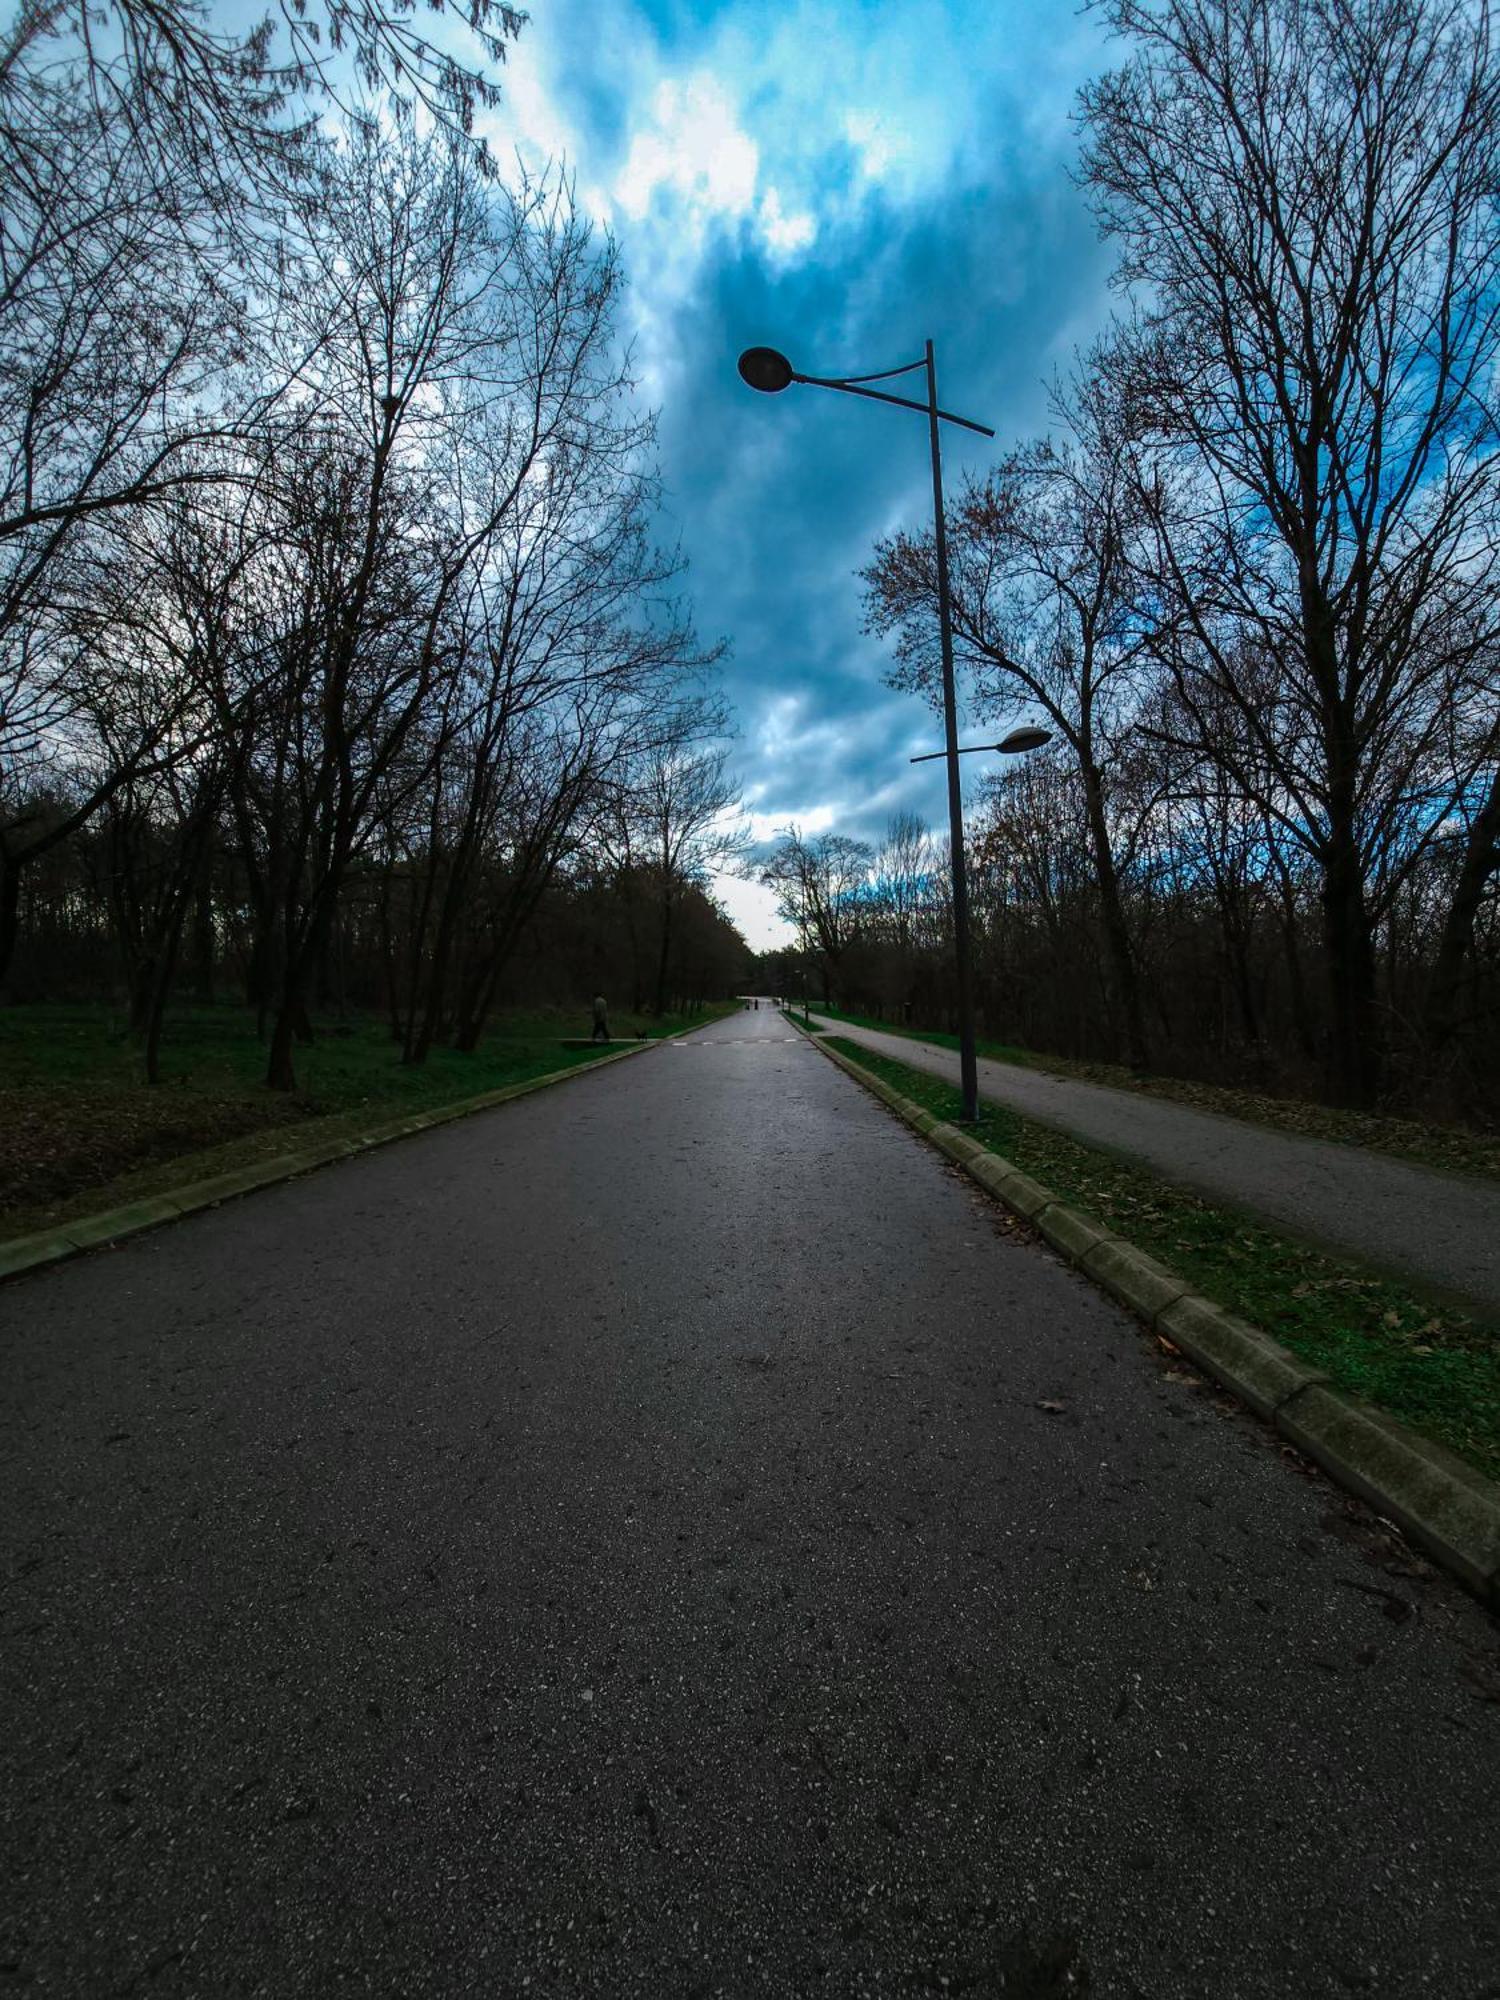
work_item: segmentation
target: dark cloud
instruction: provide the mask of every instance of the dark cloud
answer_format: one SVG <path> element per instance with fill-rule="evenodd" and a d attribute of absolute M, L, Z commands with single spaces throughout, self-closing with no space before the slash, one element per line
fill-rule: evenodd
<path fill-rule="evenodd" d="M 809 372 L 866 372 L 920 357 L 925 336 L 936 341 L 943 402 L 997 428 L 995 445 L 951 429 L 944 436 L 948 490 L 1045 423 L 1046 383 L 1107 317 L 1109 260 L 1073 180 L 1072 97 L 1102 57 L 1092 19 L 1015 0 L 912 0 L 902 9 L 796 0 L 772 16 L 752 3 L 576 0 L 532 25 L 546 100 L 569 139 L 581 185 L 608 207 L 628 268 L 645 391 L 659 408 L 665 539 L 682 543 L 701 630 L 731 642 L 724 684 L 740 715 L 740 770 L 760 824 L 835 820 L 840 830 L 877 840 L 894 809 L 945 817 L 942 769 L 906 761 L 940 740 L 936 717 L 885 685 L 889 656 L 862 631 L 860 570 L 881 533 L 930 522 L 931 492 L 924 419 L 812 389 L 758 397 L 738 381 L 735 358 L 750 343 L 778 345 Z"/>
<path fill-rule="evenodd" d="M 808 372 L 862 372 L 918 357 L 926 334 L 935 338 L 943 401 L 997 428 L 996 445 L 947 428 L 943 437 L 947 489 L 1045 422 L 1045 380 L 1104 313 L 1106 264 L 1083 206 L 1058 163 L 1052 175 L 954 190 L 921 209 L 873 206 L 860 226 L 825 231 L 808 257 L 778 270 L 739 233 L 703 265 L 701 294 L 684 308 L 674 329 L 675 366 L 662 412 L 662 461 L 669 488 L 668 516 L 692 563 L 692 591 L 705 629 L 728 636 L 734 649 L 725 680 L 744 722 L 744 773 L 760 811 L 797 819 L 818 803 L 835 802 L 847 830 L 872 838 L 897 806 L 941 812 L 942 774 L 905 764 L 912 749 L 936 744 L 935 719 L 883 685 L 889 657 L 862 629 L 860 570 L 882 532 L 931 521 L 930 476 L 924 420 L 829 393 L 795 388 L 771 399 L 745 390 L 733 367 L 740 348 L 758 341 L 782 347 Z M 767 713 L 787 695 L 797 696 L 802 740 L 764 739 Z"/>

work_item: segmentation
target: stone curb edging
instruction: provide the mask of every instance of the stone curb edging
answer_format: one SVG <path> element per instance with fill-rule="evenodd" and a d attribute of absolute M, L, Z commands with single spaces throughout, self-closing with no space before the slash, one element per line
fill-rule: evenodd
<path fill-rule="evenodd" d="M 1194 1291 L 1175 1273 L 1051 1195 L 1050 1191 L 953 1125 L 942 1122 L 818 1036 L 808 1036 L 827 1056 L 982 1186 L 1033 1225 L 1048 1244 L 1156 1330 L 1340 1484 L 1373 1506 L 1492 1610 L 1500 1613 L 1500 1487 L 1435 1443 L 1332 1386 L 1325 1372 L 1309 1367 L 1267 1334 Z"/>
<path fill-rule="evenodd" d="M 426 1111 L 386 1121 L 354 1137 L 334 1139 L 190 1183 L 164 1194 L 147 1198 L 0 1244 L 0 1281 L 156 1227 L 237 1196 L 529 1094 L 633 1056 L 659 1044 L 653 1039 L 615 1050 L 591 1062 L 577 1064 Z"/>

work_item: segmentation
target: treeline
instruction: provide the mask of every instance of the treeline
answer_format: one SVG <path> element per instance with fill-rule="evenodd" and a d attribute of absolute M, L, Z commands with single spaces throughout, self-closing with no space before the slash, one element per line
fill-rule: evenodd
<path fill-rule="evenodd" d="M 1120 255 L 1125 310 L 1054 395 L 1054 427 L 962 492 L 949 523 L 956 644 L 978 728 L 1023 712 L 1053 731 L 1051 748 L 985 784 L 970 828 L 980 1006 L 988 1031 L 1058 1050 L 1316 1089 L 1354 1106 L 1393 1101 L 1494 1115 L 1500 1106 L 1500 455 L 1494 395 L 1500 372 L 1500 79 L 1489 8 L 1440 0 L 1113 0 L 1101 10 L 1127 46 L 1124 63 L 1082 93 L 1083 180 Z M 950 1013 L 941 858 L 926 856 L 898 893 L 908 865 L 833 841 L 785 843 L 771 867 L 792 918 L 845 998 Z M 936 673 L 936 571 L 931 536 L 897 535 L 879 544 L 866 574 L 870 627 L 896 641 L 895 684 L 932 692 Z"/>
<path fill-rule="evenodd" d="M 586 1032 L 591 996 L 603 992 L 614 1011 L 676 1014 L 746 989 L 751 959 L 743 938 L 701 882 L 665 877 L 651 865 L 622 869 L 603 852 L 582 849 L 554 873 L 520 931 L 487 1008 L 566 1009 Z M 149 1011 L 150 995 L 124 977 L 116 902 L 123 885 L 107 813 L 42 860 L 28 878 L 20 943 L 12 963 L 10 990 L 17 1002 L 111 1000 L 120 1023 L 154 1053 L 162 1021 Z M 411 936 L 406 906 L 423 894 L 423 871 L 389 870 L 378 864 L 351 868 L 310 987 L 309 1012 L 336 1021 L 361 1015 L 385 1018 L 397 1052 L 420 1039 L 424 1016 L 407 1004 L 396 944 Z M 189 901 L 174 962 L 173 1002 L 186 1007 L 255 1005 L 256 935 L 237 883 L 232 849 L 214 850 Z M 443 1039 L 452 1046 L 473 1047 L 483 1021 L 461 1013 L 457 997 Z M 456 996 L 473 989 L 461 975 Z"/>
<path fill-rule="evenodd" d="M 467 127 L 520 16 L 480 4 L 481 63 L 468 71 L 417 34 L 410 5 L 343 4 L 235 36 L 189 4 L 23 9 L 0 60 L 0 653 L 0 973 L 13 997 L 124 992 L 154 1080 L 163 1016 L 173 993 L 234 978 L 260 1018 L 272 1086 L 294 1086 L 293 1048 L 329 996 L 387 1007 L 408 1062 L 443 1038 L 470 1049 L 526 964 L 546 990 L 568 966 L 596 985 L 603 965 L 653 1007 L 733 985 L 743 952 L 701 887 L 734 808 L 711 669 L 679 593 L 678 560 L 651 543 L 653 426 L 636 410 L 616 328 L 622 272 L 558 176 L 499 175 Z M 369 101 L 340 101 L 353 77 Z"/>

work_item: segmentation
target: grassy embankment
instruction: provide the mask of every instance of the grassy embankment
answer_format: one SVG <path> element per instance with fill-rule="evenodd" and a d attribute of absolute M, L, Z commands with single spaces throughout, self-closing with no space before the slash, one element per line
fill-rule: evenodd
<path fill-rule="evenodd" d="M 975 1136 L 1073 1206 L 1175 1270 L 1213 1301 L 1244 1316 L 1312 1364 L 1326 1370 L 1336 1385 L 1390 1412 L 1493 1477 L 1500 1478 L 1500 1329 L 1419 1297 L 1395 1281 L 1357 1271 L 1231 1209 L 1215 1206 L 1051 1128 L 992 1103 L 983 1103 Z M 957 1089 L 924 1071 L 890 1060 L 846 1038 L 829 1035 L 831 1045 L 940 1118 L 951 1121 L 961 1108 Z"/>
<path fill-rule="evenodd" d="M 977 1045 L 979 1056 L 1063 1077 L 1135 1091 L 1295 1134 L 1360 1146 L 1438 1169 L 1500 1179 L 1500 1135 L 1377 1114 L 1342 1110 L 1301 1099 L 1276 1097 L 1235 1087 L 1134 1072 L 1125 1066 L 1057 1057 L 983 1039 Z M 958 1036 L 935 1030 L 904 1026 L 833 1007 L 814 1007 L 814 1012 L 853 1025 L 957 1050 Z"/>
<path fill-rule="evenodd" d="M 383 1021 L 318 1022 L 316 1042 L 295 1052 L 298 1091 L 286 1097 L 264 1089 L 265 1050 L 255 1037 L 253 1015 L 233 1007 L 188 1010 L 168 1022 L 163 1041 L 161 1084 L 144 1086 L 139 1051 L 122 1032 L 120 1017 L 94 1007 L 29 1006 L 0 1009 L 0 1240 L 23 1235 L 326 1139 L 352 1136 L 395 1117 L 434 1108 L 591 1060 L 596 1050 L 561 1047 L 562 1038 L 589 1033 L 589 1010 L 500 1014 L 475 1055 L 435 1047 L 423 1066 L 405 1067 Z M 611 1015 L 615 1037 L 669 1035 L 735 1010 L 726 1002 L 690 1018 Z"/>

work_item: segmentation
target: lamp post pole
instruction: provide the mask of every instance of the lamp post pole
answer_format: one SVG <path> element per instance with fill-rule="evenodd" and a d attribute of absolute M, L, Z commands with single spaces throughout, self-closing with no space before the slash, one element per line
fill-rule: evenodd
<path fill-rule="evenodd" d="M 995 434 L 992 428 L 938 407 L 933 342 L 925 341 L 925 359 L 865 376 L 837 378 L 814 377 L 794 369 L 784 354 L 766 347 L 749 348 L 739 357 L 738 372 L 749 387 L 763 393 L 779 393 L 794 383 L 830 389 L 925 413 L 928 419 L 933 485 L 945 732 L 948 784 L 963 1121 L 974 1122 L 978 1107 L 969 914 L 965 861 L 950 598 L 939 435 L 939 422 L 948 422 L 991 438 Z M 868 386 L 913 373 L 925 367 L 927 390 L 925 402 Z"/>
<path fill-rule="evenodd" d="M 972 978 L 970 926 L 957 727 L 949 576 L 942 484 L 938 402 L 933 342 L 929 338 L 925 344 L 929 429 L 933 486 L 935 537 L 950 834 L 950 850 L 960 1051 L 961 1119 L 973 1123 L 978 1117 L 977 1063 Z"/>

